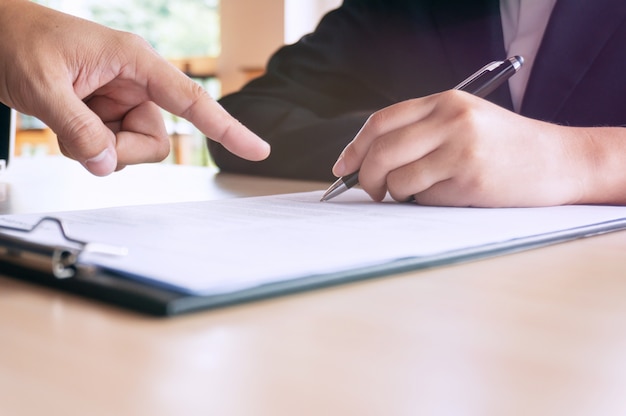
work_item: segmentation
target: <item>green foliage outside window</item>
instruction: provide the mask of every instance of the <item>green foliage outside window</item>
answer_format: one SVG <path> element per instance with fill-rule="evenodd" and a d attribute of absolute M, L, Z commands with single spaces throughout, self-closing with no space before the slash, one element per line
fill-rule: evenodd
<path fill-rule="evenodd" d="M 194 56 L 217 56 L 220 51 L 219 0 L 109 0 L 105 1 L 97 0 L 39 0 L 38 2 L 52 8 L 85 18 L 116 29 L 132 32 L 144 37 L 161 55 L 170 58 L 176 58 Z"/>
<path fill-rule="evenodd" d="M 164 56 L 172 58 L 194 56 L 215 56 L 219 54 L 219 18 L 216 0 L 117 0 L 104 2 L 92 0 L 86 0 L 89 4 L 89 8 L 94 20 L 110 27 L 137 33 L 149 41 L 155 49 Z"/>

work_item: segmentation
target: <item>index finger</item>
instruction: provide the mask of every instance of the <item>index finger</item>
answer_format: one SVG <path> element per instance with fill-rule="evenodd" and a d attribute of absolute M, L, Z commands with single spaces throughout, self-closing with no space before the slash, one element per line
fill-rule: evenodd
<path fill-rule="evenodd" d="M 432 112 L 434 105 L 434 100 L 425 97 L 405 101 L 397 103 L 376 112 L 371 115 L 352 141 L 345 147 L 333 169 L 333 173 L 337 176 L 342 176 L 357 171 L 360 167 L 368 153 L 372 145 L 378 138 L 423 118 Z"/>
<path fill-rule="evenodd" d="M 151 100 L 170 113 L 184 118 L 192 123 L 207 137 L 222 144 L 226 149 L 243 158 L 256 161 L 265 159 L 269 155 L 270 149 L 269 145 L 235 119 L 200 86 L 164 59 L 154 53 L 149 53 L 150 57 L 137 61 L 145 64 L 146 86 L 147 92 Z"/>

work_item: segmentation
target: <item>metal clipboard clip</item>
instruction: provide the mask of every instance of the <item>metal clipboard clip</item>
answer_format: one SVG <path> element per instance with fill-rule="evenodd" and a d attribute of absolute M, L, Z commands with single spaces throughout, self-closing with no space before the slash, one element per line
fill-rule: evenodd
<path fill-rule="evenodd" d="M 56 217 L 44 216 L 29 228 L 23 228 L 0 224 L 0 261 L 29 269 L 33 269 L 51 274 L 58 279 L 73 278 L 76 274 L 79 266 L 78 259 L 82 253 L 89 252 L 117 256 L 126 256 L 128 252 L 127 248 L 95 243 L 86 242 L 68 236 L 62 221 Z M 26 233 L 32 233 L 44 223 L 52 223 L 56 225 L 60 235 L 67 244 L 63 245 L 56 245 L 45 244 L 24 239 L 12 234 L 3 233 L 2 231 L 10 231 Z"/>

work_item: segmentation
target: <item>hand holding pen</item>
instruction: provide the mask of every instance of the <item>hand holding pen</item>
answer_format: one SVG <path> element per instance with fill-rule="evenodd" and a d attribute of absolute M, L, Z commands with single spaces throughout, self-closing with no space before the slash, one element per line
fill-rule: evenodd
<path fill-rule="evenodd" d="M 523 58 L 519 56 L 515 56 L 503 61 L 496 61 L 486 65 L 454 88 L 456 90 L 464 91 L 479 97 L 484 97 L 501 85 L 517 72 L 523 63 Z M 325 193 L 322 197 L 321 201 L 326 201 L 331 199 L 344 192 L 358 183 L 359 177 L 359 172 L 358 170 L 348 175 L 343 176 L 334 183 Z M 399 126 L 391 125 L 385 127 L 391 130 L 387 134 L 406 126 L 403 125 L 403 119 L 412 116 L 411 114 L 401 114 L 393 119 L 399 124 Z M 333 169 L 335 173 L 343 169 L 341 156 Z M 400 139 L 407 140 L 405 133 L 399 138 L 394 137 L 391 145 L 395 147 Z M 407 152 L 409 159 L 414 157 L 411 152 Z M 376 199 L 382 199 L 384 193 L 381 198 L 380 195 L 372 196 Z M 415 144 L 408 143 L 408 146 L 415 147 Z M 418 115 L 426 117 L 429 113 Z M 393 195 L 392 189 L 388 189 L 396 199 L 399 199 Z M 410 176 L 407 180 L 411 180 L 414 176 Z M 411 195 L 407 195 L 404 199 L 408 199 Z M 426 156 L 430 153 L 426 153 L 421 156 Z M 441 128 L 446 128 L 446 126 L 438 126 Z M 360 132 L 355 141 L 359 138 Z M 411 162 L 413 160 L 408 160 L 407 163 Z M 407 147 L 408 151 L 412 147 Z"/>

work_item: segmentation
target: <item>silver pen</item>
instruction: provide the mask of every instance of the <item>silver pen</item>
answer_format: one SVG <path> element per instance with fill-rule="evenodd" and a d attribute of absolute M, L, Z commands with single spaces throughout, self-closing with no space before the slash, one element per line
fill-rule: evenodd
<path fill-rule="evenodd" d="M 506 81 L 519 70 L 524 61 L 522 56 L 514 56 L 502 61 L 494 61 L 484 66 L 455 87 L 454 89 L 468 92 L 479 97 L 485 97 Z M 332 184 L 322 196 L 321 201 L 327 201 L 339 195 L 358 184 L 358 177 L 359 171 L 342 177 Z"/>

